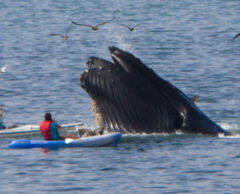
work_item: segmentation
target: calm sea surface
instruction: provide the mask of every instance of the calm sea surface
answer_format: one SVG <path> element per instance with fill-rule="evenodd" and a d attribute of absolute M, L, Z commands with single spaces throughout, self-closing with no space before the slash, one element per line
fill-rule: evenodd
<path fill-rule="evenodd" d="M 155 0 L 151 1 L 139 0 L 107 0 L 103 1 L 93 0 L 85 1 L 63 0 L 54 1 L 48 0 L 35 1 L 31 0 L 0 0 L 0 68 L 8 63 L 6 73 L 0 73 L 0 104 L 4 104 L 4 121 L 7 126 L 15 123 L 19 125 L 30 124 L 38 124 L 46 111 L 51 111 L 58 123 L 83 122 L 85 127 L 92 128 L 96 127 L 94 116 L 89 105 L 90 99 L 84 90 L 80 88 L 78 79 L 82 71 L 86 68 L 85 63 L 89 56 L 95 56 L 110 60 L 108 46 L 115 46 L 133 53 L 162 77 L 176 86 L 189 96 L 200 95 L 197 104 L 210 118 L 226 129 L 234 132 L 240 136 L 240 38 L 234 41 L 231 40 L 240 30 L 240 0 L 234 0 L 198 0 L 194 1 L 186 0 Z M 13 139 L 5 138 L 0 140 L 0 193 L 60 193 L 161 193 L 240 193 L 240 138 L 218 138 L 190 135 L 125 135 L 118 147 L 60 149 L 47 152 L 41 149 L 19 150 L 10 150 L 5 147 Z M 97 24 L 114 17 L 117 18 L 111 23 L 101 26 L 98 31 L 92 31 L 87 27 L 72 26 L 67 41 L 59 37 L 49 36 L 50 32 L 63 34 L 73 21 L 86 24 Z M 141 23 L 132 33 L 120 23 L 132 26 Z"/>

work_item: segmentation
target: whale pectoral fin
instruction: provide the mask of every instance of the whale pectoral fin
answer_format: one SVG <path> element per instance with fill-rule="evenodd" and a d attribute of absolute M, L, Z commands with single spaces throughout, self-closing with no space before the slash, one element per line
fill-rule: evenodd
<path fill-rule="evenodd" d="M 80 78 L 81 85 L 88 93 L 95 102 L 98 110 L 100 112 L 102 119 L 102 127 L 124 132 L 145 132 L 149 133 L 162 131 L 163 132 L 174 132 L 176 127 L 175 125 L 180 125 L 176 121 L 180 116 L 173 106 L 161 95 L 151 83 L 141 77 L 141 74 L 133 74 L 128 72 L 124 67 L 94 57 L 90 57 L 87 63 L 88 69 L 83 72 Z"/>

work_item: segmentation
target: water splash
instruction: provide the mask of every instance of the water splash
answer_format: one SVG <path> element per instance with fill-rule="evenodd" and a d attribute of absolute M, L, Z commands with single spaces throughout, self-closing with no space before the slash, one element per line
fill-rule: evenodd
<path fill-rule="evenodd" d="M 114 45 L 124 50 L 126 50 L 130 52 L 134 52 L 134 46 L 131 42 L 126 40 L 126 34 L 121 32 L 121 29 L 118 27 L 111 25 L 110 24 L 106 30 L 107 30 L 106 36 L 108 41 L 109 46 L 110 45 Z"/>
<path fill-rule="evenodd" d="M 219 134 L 218 137 L 221 138 L 235 139 L 240 138 L 240 134 L 236 134 L 229 136 L 224 136 L 224 134 Z"/>
<path fill-rule="evenodd" d="M 227 123 L 219 123 L 219 124 L 223 129 L 231 131 L 239 131 L 240 133 L 240 126 L 236 124 L 232 123 L 233 124 Z"/>
<path fill-rule="evenodd" d="M 234 124 L 224 123 L 220 123 L 220 126 L 226 130 L 231 132 L 233 134 L 229 136 L 225 136 L 224 134 L 219 134 L 218 137 L 221 138 L 231 138 L 229 139 L 234 138 L 240 138 L 240 126 L 236 124 L 232 123 Z"/>
<path fill-rule="evenodd" d="M 3 73 L 7 71 L 6 70 L 8 66 L 8 64 L 5 64 L 1 69 L 2 74 Z"/>

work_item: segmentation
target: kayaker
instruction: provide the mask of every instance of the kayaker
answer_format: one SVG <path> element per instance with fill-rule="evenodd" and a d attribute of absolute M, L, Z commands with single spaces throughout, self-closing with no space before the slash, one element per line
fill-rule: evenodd
<path fill-rule="evenodd" d="M 63 137 L 58 134 L 58 131 L 61 127 L 52 117 L 51 113 L 46 112 L 44 118 L 46 119 L 40 123 L 40 130 L 42 135 L 45 140 L 62 140 L 68 138 L 75 139 L 79 138 L 76 135 L 72 134 L 65 134 Z"/>
<path fill-rule="evenodd" d="M 6 127 L 3 123 L 3 105 L 0 105 L 0 130 L 3 129 L 10 129 L 15 128 L 18 126 L 16 124 L 10 125 L 12 126 Z"/>
<path fill-rule="evenodd" d="M 3 115 L 3 105 L 0 105 L 0 130 L 3 129 L 5 129 L 6 128 L 3 123 L 3 117 L 2 119 Z"/>

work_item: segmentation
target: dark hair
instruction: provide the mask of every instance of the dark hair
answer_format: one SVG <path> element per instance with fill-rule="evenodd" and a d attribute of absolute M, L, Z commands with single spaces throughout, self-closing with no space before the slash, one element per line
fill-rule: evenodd
<path fill-rule="evenodd" d="M 46 121 L 51 121 L 52 119 L 51 113 L 47 113 L 49 112 L 45 113 L 45 117 L 44 115 Z"/>

